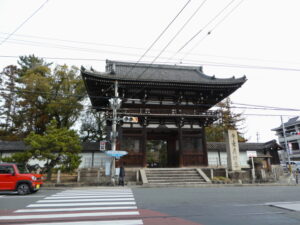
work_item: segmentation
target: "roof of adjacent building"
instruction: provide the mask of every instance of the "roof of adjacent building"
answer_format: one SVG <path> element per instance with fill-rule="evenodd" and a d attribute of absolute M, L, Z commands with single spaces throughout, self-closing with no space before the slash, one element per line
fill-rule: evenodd
<path fill-rule="evenodd" d="M 288 122 L 284 123 L 284 127 L 287 128 L 287 127 L 296 125 L 300 124 L 300 120 L 299 116 L 295 116 L 297 117 L 294 117 L 288 120 Z M 272 129 L 272 131 L 282 130 L 282 123 L 279 127 L 275 128 Z"/>
<path fill-rule="evenodd" d="M 161 82 L 163 83 L 165 82 L 203 84 L 238 84 L 242 85 L 246 80 L 245 76 L 238 78 L 234 77 L 223 79 L 212 76 L 205 75 L 202 70 L 202 67 L 188 66 L 169 65 L 161 64 L 154 64 L 136 63 L 126 62 L 114 61 L 106 60 L 106 72 L 101 72 L 89 71 L 82 68 L 82 74 L 87 75 L 109 79 L 143 81 Z"/>
<path fill-rule="evenodd" d="M 242 151 L 262 151 L 268 149 L 273 150 L 277 150 L 282 149 L 280 145 L 277 144 L 276 140 L 272 140 L 264 143 L 244 142 L 239 142 L 239 150 Z M 208 151 L 226 151 L 226 143 L 224 142 L 207 142 L 207 147 Z"/>

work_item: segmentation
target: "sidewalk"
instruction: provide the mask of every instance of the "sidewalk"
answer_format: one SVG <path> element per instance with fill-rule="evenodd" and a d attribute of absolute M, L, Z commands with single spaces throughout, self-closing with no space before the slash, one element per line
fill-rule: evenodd
<path fill-rule="evenodd" d="M 300 183 L 299 185 L 294 182 L 279 182 L 275 183 L 264 183 L 244 184 L 237 183 L 231 184 L 211 184 L 213 183 L 205 184 L 200 184 L 190 185 L 192 184 L 187 185 L 181 184 L 183 185 L 155 185 L 147 186 L 139 185 L 132 183 L 125 185 L 125 187 L 146 188 L 158 188 L 177 187 L 196 188 L 196 187 L 200 188 L 215 187 L 245 187 L 258 186 L 262 187 L 266 186 L 299 186 L 300 188 Z M 46 183 L 43 185 L 43 189 L 50 189 L 54 188 L 56 189 L 60 188 L 73 187 L 97 187 L 101 188 L 101 187 L 105 188 L 110 187 L 123 187 L 121 186 L 116 185 L 114 186 L 110 185 L 106 185 L 87 183 L 79 183 L 75 182 L 73 183 L 58 183 L 60 184 L 52 183 Z"/>

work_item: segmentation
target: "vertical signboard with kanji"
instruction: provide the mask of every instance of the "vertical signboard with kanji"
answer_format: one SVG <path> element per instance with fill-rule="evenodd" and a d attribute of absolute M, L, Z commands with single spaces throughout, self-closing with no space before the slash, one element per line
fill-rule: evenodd
<path fill-rule="evenodd" d="M 239 171 L 241 170 L 239 153 L 238 136 L 237 131 L 235 130 L 228 130 L 225 135 L 226 144 L 227 158 L 227 166 L 230 171 Z"/>

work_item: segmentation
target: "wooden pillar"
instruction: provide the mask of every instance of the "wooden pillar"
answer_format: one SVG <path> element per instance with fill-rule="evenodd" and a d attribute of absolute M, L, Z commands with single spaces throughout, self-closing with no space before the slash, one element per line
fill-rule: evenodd
<path fill-rule="evenodd" d="M 142 129 L 142 144 L 141 146 L 142 150 L 141 148 L 142 152 L 142 167 L 147 167 L 147 150 L 146 152 L 147 148 L 146 150 L 147 146 L 147 130 L 145 124 Z"/>
<path fill-rule="evenodd" d="M 178 135 L 179 151 L 179 167 L 183 167 L 184 166 L 183 155 L 183 140 L 182 129 L 180 125 L 178 127 Z"/>
<path fill-rule="evenodd" d="M 118 129 L 117 146 L 116 144 L 117 148 L 117 150 L 123 150 L 121 148 L 123 137 L 123 129 L 120 125 Z"/>
<path fill-rule="evenodd" d="M 202 130 L 202 138 L 203 154 L 203 164 L 206 166 L 208 166 L 208 157 L 207 146 L 206 135 L 205 128 L 203 125 Z"/>

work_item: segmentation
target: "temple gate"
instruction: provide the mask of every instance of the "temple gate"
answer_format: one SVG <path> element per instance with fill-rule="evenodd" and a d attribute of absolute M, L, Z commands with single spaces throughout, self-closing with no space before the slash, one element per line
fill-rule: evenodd
<path fill-rule="evenodd" d="M 214 76 L 206 76 L 200 67 L 120 62 L 106 60 L 106 72 L 95 72 L 82 69 L 81 73 L 92 105 L 97 110 L 105 112 L 108 120 L 107 129 L 111 129 L 112 110 L 109 106 L 108 100 L 114 96 L 114 83 L 118 82 L 118 93 L 122 101 L 122 105 L 118 112 L 118 117 L 129 116 L 138 117 L 139 123 L 130 123 L 119 120 L 118 127 L 117 149 L 125 150 L 129 152 L 122 160 L 127 166 L 142 167 L 152 166 L 167 167 L 208 166 L 205 135 L 205 127 L 218 119 L 218 111 L 208 110 L 238 89 L 246 81 L 246 77 L 237 78 L 219 79 Z M 155 164 L 151 164 L 150 159 L 159 161 Z M 161 150 L 155 149 L 161 144 Z M 162 158 L 157 159 L 157 155 Z"/>

